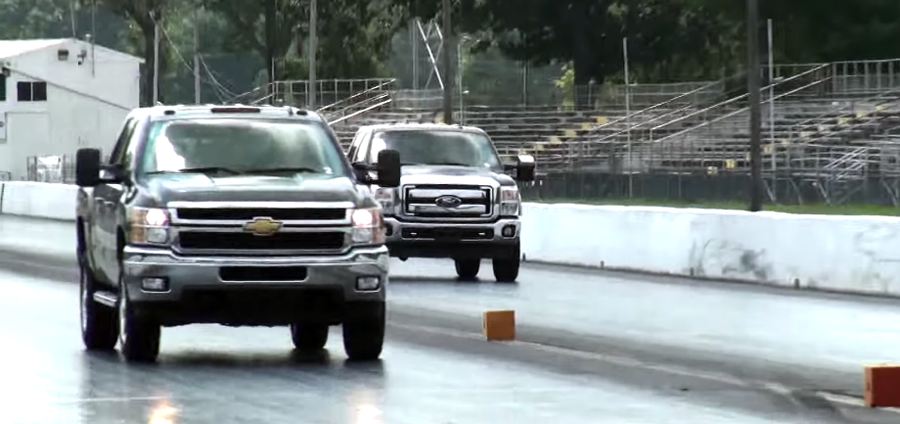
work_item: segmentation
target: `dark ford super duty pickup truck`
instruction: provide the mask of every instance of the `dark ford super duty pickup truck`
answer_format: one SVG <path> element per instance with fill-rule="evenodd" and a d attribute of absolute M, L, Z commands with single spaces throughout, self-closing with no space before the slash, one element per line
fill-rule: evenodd
<path fill-rule="evenodd" d="M 78 255 L 81 273 L 80 289 L 81 329 L 85 346 L 91 350 L 112 350 L 118 342 L 123 355 L 128 361 L 154 361 L 158 356 L 161 327 L 200 323 L 215 323 L 232 326 L 289 326 L 295 347 L 302 350 L 322 350 L 331 325 L 342 325 L 345 352 L 352 359 L 372 360 L 381 355 L 385 324 L 385 292 L 388 281 L 388 258 L 381 208 L 366 185 L 397 186 L 401 175 L 397 151 L 381 152 L 378 167 L 359 172 L 352 168 L 329 125 L 315 113 L 284 107 L 204 106 L 159 106 L 132 111 L 106 164 L 97 149 L 81 149 L 77 155 L 78 208 L 77 215 Z"/>

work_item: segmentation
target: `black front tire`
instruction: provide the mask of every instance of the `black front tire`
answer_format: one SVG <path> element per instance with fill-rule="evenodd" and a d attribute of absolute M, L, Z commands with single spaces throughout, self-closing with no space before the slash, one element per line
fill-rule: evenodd
<path fill-rule="evenodd" d="M 317 351 L 323 349 L 327 342 L 329 334 L 329 325 L 325 323 L 305 322 L 307 323 L 299 323 L 291 324 L 290 328 L 293 344 L 296 349 L 302 351 Z"/>
<path fill-rule="evenodd" d="M 83 262 L 80 268 L 80 312 L 82 340 L 86 349 L 90 351 L 111 351 L 115 349 L 119 331 L 116 310 L 96 302 L 93 297 L 98 288 L 98 284 L 91 270 Z"/>
<path fill-rule="evenodd" d="M 344 349 L 349 359 L 355 361 L 372 361 L 377 360 L 382 352 L 385 334 L 386 316 L 384 302 L 366 302 L 359 305 L 349 305 L 350 311 L 342 325 Z"/>
<path fill-rule="evenodd" d="M 159 354 L 161 333 L 161 326 L 147 317 L 143 317 L 136 313 L 133 303 L 129 300 L 125 283 L 120 281 L 120 289 L 118 299 L 118 305 L 120 333 L 119 340 L 122 354 L 127 362 L 150 363 L 155 362 Z"/>
<path fill-rule="evenodd" d="M 494 277 L 499 282 L 510 283 L 515 282 L 518 277 L 520 265 L 520 250 L 518 246 L 510 252 L 510 254 L 502 257 L 494 258 L 492 262 Z"/>
<path fill-rule="evenodd" d="M 458 277 L 462 280 L 475 280 L 480 270 L 481 260 L 479 259 L 455 259 L 455 266 Z"/>

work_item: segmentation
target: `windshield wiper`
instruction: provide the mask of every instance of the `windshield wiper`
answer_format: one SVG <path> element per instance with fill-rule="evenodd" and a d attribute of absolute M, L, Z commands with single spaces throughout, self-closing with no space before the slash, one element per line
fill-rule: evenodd
<path fill-rule="evenodd" d="M 188 168 L 177 170 L 165 170 L 148 172 L 145 174 L 153 174 L 176 173 L 216 173 L 221 172 L 228 173 L 234 175 L 240 174 L 240 172 L 233 170 L 229 168 L 221 167 L 198 167 L 196 168 Z"/>
<path fill-rule="evenodd" d="M 453 162 L 429 162 L 425 163 L 402 163 L 401 166 L 453 166 L 472 167 L 472 165 L 463 163 Z"/>
<path fill-rule="evenodd" d="M 430 163 L 430 165 L 449 166 L 457 166 L 468 167 L 472 167 L 472 165 L 464 163 L 454 162 L 432 162 L 434 163 Z"/>
<path fill-rule="evenodd" d="M 243 171 L 248 174 L 259 173 L 324 173 L 324 171 L 305 167 L 280 167 L 276 168 L 268 168 L 254 169 Z"/>

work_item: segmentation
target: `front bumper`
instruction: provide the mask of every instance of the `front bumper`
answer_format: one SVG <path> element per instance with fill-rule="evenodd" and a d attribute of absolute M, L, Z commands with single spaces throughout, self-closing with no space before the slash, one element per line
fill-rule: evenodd
<path fill-rule="evenodd" d="M 388 283 L 389 261 L 388 250 L 385 246 L 357 248 L 343 255 L 327 256 L 292 256 L 288 257 L 272 256 L 248 257 L 213 256 L 179 256 L 166 249 L 148 248 L 129 246 L 124 249 L 123 272 L 130 300 L 135 303 L 154 302 L 180 302 L 193 292 L 206 291 L 255 291 L 266 290 L 287 293 L 310 291 L 329 292 L 339 297 L 341 302 L 383 302 L 385 298 L 385 288 Z M 253 281 L 257 278 L 242 281 L 229 277 L 228 281 L 223 280 L 223 270 L 232 267 L 241 267 L 243 276 L 257 268 L 261 272 L 273 267 L 305 267 L 305 277 L 294 281 Z M 151 291 L 143 289 L 142 282 L 148 278 L 166 278 L 168 286 L 166 291 Z M 357 280 L 361 277 L 377 277 L 381 282 L 376 290 L 357 290 Z"/>
<path fill-rule="evenodd" d="M 478 223 L 450 222 L 415 222 L 399 220 L 395 217 L 384 217 L 387 234 L 387 245 L 390 250 L 390 256 L 404 258 L 416 257 L 437 258 L 488 258 L 517 256 L 520 238 L 521 222 L 514 218 L 503 218 L 494 222 Z"/>

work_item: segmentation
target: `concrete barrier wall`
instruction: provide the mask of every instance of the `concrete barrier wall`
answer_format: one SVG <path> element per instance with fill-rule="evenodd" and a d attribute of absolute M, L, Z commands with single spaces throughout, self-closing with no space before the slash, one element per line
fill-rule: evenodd
<path fill-rule="evenodd" d="M 526 203 L 523 214 L 523 253 L 528 261 L 651 272 L 656 273 L 743 281 L 792 287 L 887 295 L 900 295 L 900 218 L 800 215 L 778 213 L 644 207 L 594 206 L 567 204 L 546 205 Z M 76 187 L 70 185 L 21 182 L 0 183 L 0 213 L 69 220 L 75 217 Z"/>
<path fill-rule="evenodd" d="M 646 271 L 656 273 L 734 280 L 803 288 L 875 294 L 900 295 L 900 218 L 880 217 L 802 215 L 769 212 L 755 213 L 740 211 L 637 207 L 529 204 L 524 207 L 523 250 L 528 260 L 552 263 Z"/>
<path fill-rule="evenodd" d="M 77 187 L 73 185 L 32 182 L 2 182 L 0 188 L 0 213 L 55 219 L 74 220 L 76 212 Z"/>

